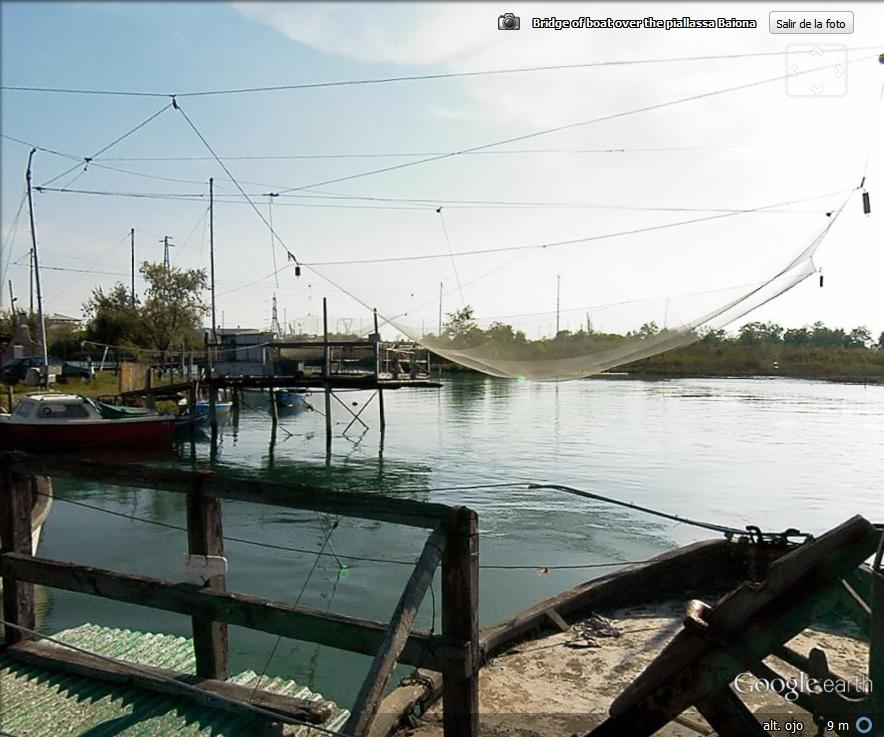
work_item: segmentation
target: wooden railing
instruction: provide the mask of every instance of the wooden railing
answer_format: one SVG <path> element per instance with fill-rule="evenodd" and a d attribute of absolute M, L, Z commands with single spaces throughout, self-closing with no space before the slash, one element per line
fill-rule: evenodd
<path fill-rule="evenodd" d="M 229 675 L 227 626 L 231 624 L 375 657 L 342 732 L 359 737 L 367 733 L 397 662 L 438 671 L 443 679 L 444 734 L 448 737 L 478 736 L 478 530 L 476 513 L 467 508 L 240 477 L 136 465 L 120 465 L 7 453 L 0 457 L 0 570 L 3 581 L 4 646 L 13 657 L 116 681 L 126 677 L 126 663 L 111 664 L 84 654 L 35 642 L 34 583 L 191 616 L 197 677 L 140 667 L 138 684 L 167 692 L 170 680 L 182 681 L 205 692 L 264 707 L 282 715 L 313 721 L 323 720 L 308 704 L 224 682 Z M 227 499 L 314 511 L 430 529 L 430 534 L 389 623 L 357 618 L 226 591 L 225 576 L 216 574 L 202 586 L 134 575 L 31 555 L 31 484 L 34 476 L 58 477 L 186 494 L 188 551 L 191 555 L 223 556 L 222 500 Z M 442 635 L 413 630 L 414 619 L 440 562 L 442 570 Z"/>

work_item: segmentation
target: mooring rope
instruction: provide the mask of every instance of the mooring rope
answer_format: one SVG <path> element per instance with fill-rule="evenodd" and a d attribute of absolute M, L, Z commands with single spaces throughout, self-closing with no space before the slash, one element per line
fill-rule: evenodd
<path fill-rule="evenodd" d="M 624 507 L 684 524 L 722 533 L 729 536 L 746 534 L 746 530 L 691 519 L 653 509 L 632 503 L 563 485 L 553 484 L 532 484 L 527 485 L 531 489 L 548 489 L 561 491 L 585 498 Z"/>

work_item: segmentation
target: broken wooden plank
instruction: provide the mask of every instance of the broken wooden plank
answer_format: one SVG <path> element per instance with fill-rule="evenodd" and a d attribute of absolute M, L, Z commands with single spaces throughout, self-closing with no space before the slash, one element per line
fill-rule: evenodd
<path fill-rule="evenodd" d="M 350 717 L 343 729 L 344 733 L 357 737 L 363 737 L 367 732 L 377 712 L 382 697 L 397 661 L 405 645 L 419 607 L 432 581 L 435 571 L 441 560 L 446 541 L 446 532 L 441 527 L 431 534 L 402 594 L 392 617 L 384 639 L 374 659 L 353 706 Z"/>
<path fill-rule="evenodd" d="M 30 478 L 13 473 L 4 458 L 0 474 L 0 552 L 30 556 L 33 550 L 32 533 L 32 511 L 34 502 Z M 17 625 L 26 629 L 22 630 L 4 626 L 4 642 L 9 645 L 32 638 L 26 630 L 35 630 L 34 585 L 11 572 L 3 572 L 2 608 L 4 620 L 12 625 Z"/>

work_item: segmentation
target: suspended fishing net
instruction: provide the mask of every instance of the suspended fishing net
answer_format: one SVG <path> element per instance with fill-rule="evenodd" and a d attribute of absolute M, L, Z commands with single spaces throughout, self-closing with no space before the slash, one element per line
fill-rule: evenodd
<path fill-rule="evenodd" d="M 818 270 L 812 258 L 843 209 L 847 195 L 840 193 L 799 204 L 786 204 L 754 210 L 682 214 L 660 223 L 660 214 L 630 213 L 627 227 L 606 231 L 598 224 L 624 225 L 624 218 L 592 214 L 596 231 L 586 235 L 532 243 L 524 236 L 514 244 L 487 247 L 469 238 L 474 219 L 470 212 L 435 212 L 436 226 L 444 230 L 442 238 L 390 248 L 387 257 L 373 256 L 358 262 L 315 262 L 308 267 L 364 306 L 377 308 L 380 319 L 404 336 L 450 361 L 494 376 L 540 380 L 580 378 L 688 344 L 710 331 L 724 327 L 793 288 Z M 530 222 L 517 220 L 508 230 L 516 240 L 520 230 L 544 229 L 535 212 Z M 451 247 L 463 232 L 471 247 Z"/>

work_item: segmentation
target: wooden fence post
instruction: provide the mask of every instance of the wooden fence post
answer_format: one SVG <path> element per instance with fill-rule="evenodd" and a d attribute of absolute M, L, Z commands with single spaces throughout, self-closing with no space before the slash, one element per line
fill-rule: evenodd
<path fill-rule="evenodd" d="M 13 474 L 10 469 L 8 456 L 4 456 L 0 470 L 0 539 L 0 550 L 4 553 L 17 553 L 29 556 L 33 555 L 31 525 L 33 504 L 32 477 Z M 3 578 L 3 619 L 9 623 L 33 630 L 35 626 L 34 597 L 34 585 L 5 574 Z M 4 641 L 6 646 L 13 645 L 21 641 L 32 639 L 33 635 L 8 627 L 4 627 Z"/>
<path fill-rule="evenodd" d="M 203 495 L 203 479 L 212 472 L 203 471 L 198 473 L 194 487 L 187 497 L 187 512 L 188 546 L 191 555 L 223 556 L 223 545 L 221 500 Z M 226 624 L 194 616 L 192 623 L 197 676 L 225 681 L 229 675 L 228 650 L 228 628 Z M 217 591 L 225 591 L 225 576 L 219 575 L 208 580 L 204 588 Z"/>
<path fill-rule="evenodd" d="M 479 737 L 478 686 L 479 653 L 478 590 L 479 575 L 478 522 L 476 512 L 465 507 L 454 507 L 442 563 L 442 635 L 469 643 L 468 663 L 464 663 L 460 674 L 449 672 L 443 674 L 443 737 Z"/>

